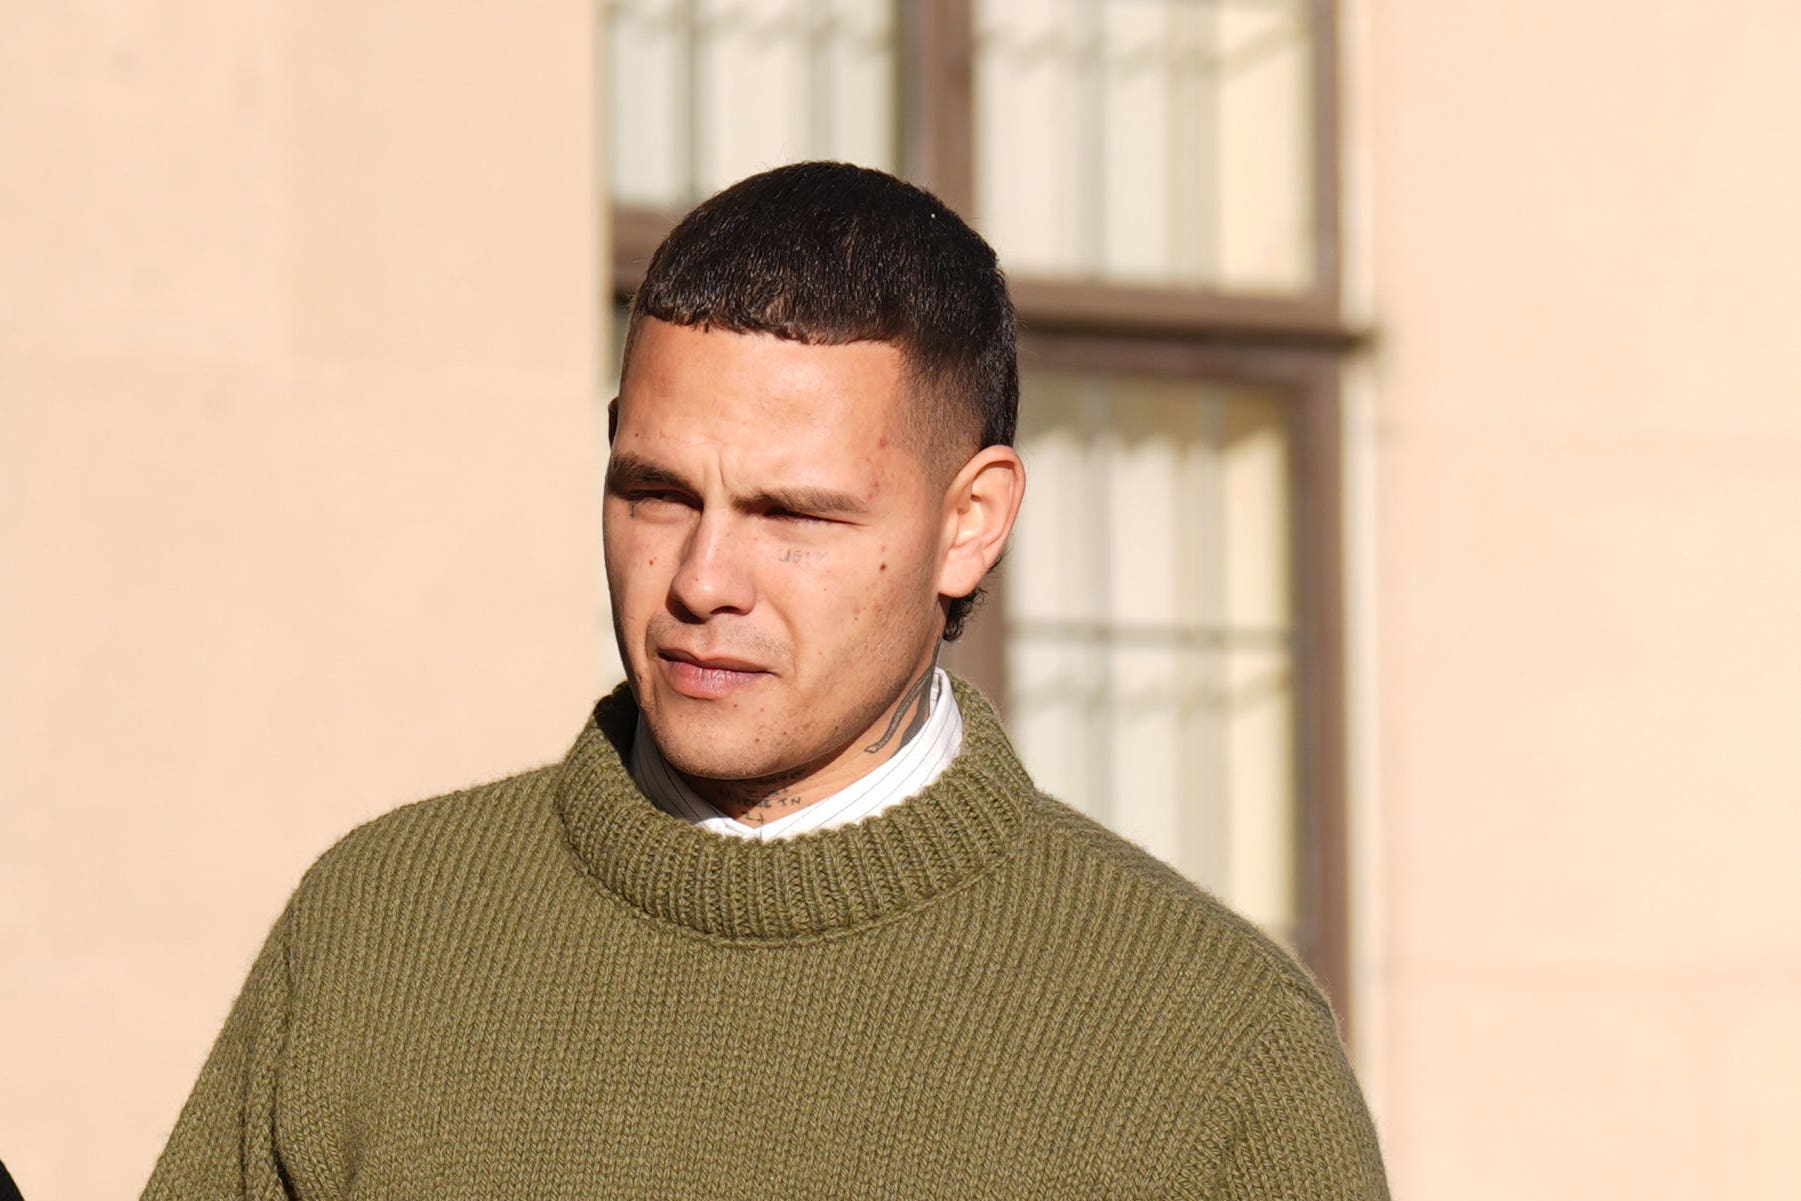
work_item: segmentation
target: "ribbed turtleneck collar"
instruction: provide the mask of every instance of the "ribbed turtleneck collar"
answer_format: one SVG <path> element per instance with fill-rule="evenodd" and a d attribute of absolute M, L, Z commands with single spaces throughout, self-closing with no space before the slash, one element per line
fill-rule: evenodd
<path fill-rule="evenodd" d="M 965 723 L 964 749 L 929 789 L 862 823 L 766 843 L 721 838 L 659 810 L 643 795 L 626 769 L 638 708 L 624 684 L 600 702 L 560 769 L 557 805 L 572 846 L 600 884 L 647 914 L 712 936 L 736 940 L 777 941 L 849 929 L 915 906 L 997 864 L 1011 853 L 1030 813 L 1034 791 L 991 707 L 969 684 L 951 677 Z"/>

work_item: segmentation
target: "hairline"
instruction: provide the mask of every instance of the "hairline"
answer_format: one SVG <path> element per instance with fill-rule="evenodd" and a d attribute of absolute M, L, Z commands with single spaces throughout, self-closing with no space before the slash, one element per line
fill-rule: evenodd
<path fill-rule="evenodd" d="M 705 320 L 685 324 L 638 310 L 635 298 L 629 310 L 621 355 L 619 389 L 622 394 L 642 322 L 655 320 L 674 327 L 747 336 L 763 335 L 804 346 L 839 346 L 866 343 L 891 347 L 901 356 L 906 408 L 900 424 L 928 477 L 947 487 L 956 472 L 984 447 L 982 434 L 985 423 L 977 397 L 962 401 L 947 400 L 940 391 L 955 372 L 929 367 L 920 352 L 906 340 L 874 337 L 825 340 L 762 329 L 742 329 Z"/>

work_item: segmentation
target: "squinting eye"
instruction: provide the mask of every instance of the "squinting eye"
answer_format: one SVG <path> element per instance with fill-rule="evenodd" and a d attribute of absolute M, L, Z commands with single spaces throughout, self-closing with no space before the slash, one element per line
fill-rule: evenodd
<path fill-rule="evenodd" d="M 664 490 L 629 491 L 622 496 L 635 516 L 642 509 L 648 508 L 652 513 L 668 513 L 674 510 L 690 507 L 692 502 L 681 494 Z"/>
<path fill-rule="evenodd" d="M 792 522 L 822 523 L 828 519 L 808 514 L 785 509 L 774 509 L 769 511 L 768 516 L 777 520 Z"/>

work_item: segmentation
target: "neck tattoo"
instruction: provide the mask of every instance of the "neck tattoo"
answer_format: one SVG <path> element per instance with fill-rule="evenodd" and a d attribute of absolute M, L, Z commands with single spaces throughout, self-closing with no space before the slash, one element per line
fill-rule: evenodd
<path fill-rule="evenodd" d="M 929 714 L 928 695 L 936 669 L 936 654 L 933 661 L 918 680 L 904 693 L 885 731 L 877 741 L 864 748 L 865 754 L 877 754 L 889 745 L 906 722 L 905 731 L 901 740 L 903 744 L 923 727 Z"/>

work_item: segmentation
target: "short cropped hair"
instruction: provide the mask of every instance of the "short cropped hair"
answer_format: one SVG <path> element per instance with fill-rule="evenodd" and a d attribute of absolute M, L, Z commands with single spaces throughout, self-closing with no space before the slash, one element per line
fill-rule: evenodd
<path fill-rule="evenodd" d="M 915 402 L 910 425 L 930 466 L 960 465 L 981 447 L 1014 443 L 1019 390 L 1014 309 L 994 251 L 961 218 L 929 192 L 880 171 L 839 162 L 803 162 L 776 168 L 736 183 L 691 210 L 659 246 L 631 303 L 621 371 L 624 377 L 638 331 L 646 317 L 682 326 L 771 335 L 804 344 L 889 343 L 902 352 Z M 949 601 L 944 639 L 955 640 L 980 593 Z"/>

